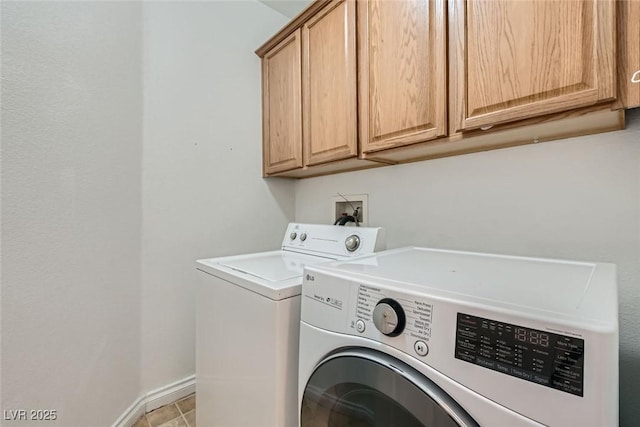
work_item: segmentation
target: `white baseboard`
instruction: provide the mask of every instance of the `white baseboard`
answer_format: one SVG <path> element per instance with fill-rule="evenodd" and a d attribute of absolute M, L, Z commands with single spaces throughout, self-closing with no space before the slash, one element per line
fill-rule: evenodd
<path fill-rule="evenodd" d="M 146 412 L 149 412 L 160 407 L 173 402 L 189 395 L 196 391 L 196 387 L 195 374 L 188 377 L 168 385 L 159 388 L 150 392 L 146 396 Z"/>
<path fill-rule="evenodd" d="M 195 392 L 195 374 L 186 378 L 154 390 L 138 398 L 115 422 L 111 427 L 131 427 L 138 419 L 143 414 L 180 399 L 189 395 Z"/>
<path fill-rule="evenodd" d="M 146 400 L 144 395 L 138 398 L 113 424 L 112 427 L 130 427 L 137 421 L 139 417 L 145 413 Z"/>

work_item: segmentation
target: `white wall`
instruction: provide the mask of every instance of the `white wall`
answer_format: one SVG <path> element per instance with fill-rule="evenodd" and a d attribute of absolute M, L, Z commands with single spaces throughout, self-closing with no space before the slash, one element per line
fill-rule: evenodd
<path fill-rule="evenodd" d="M 34 409 L 57 409 L 57 421 L 44 423 L 49 426 L 93 426 L 110 424 L 136 399 L 140 389 L 140 274 L 141 202 L 140 171 L 142 148 L 141 121 L 141 4 L 81 2 L 58 3 L 36 2 L 2 2 L 2 285 L 2 393 L 1 410 Z M 41 425 L 43 421 L 4 421 L 1 425 Z"/>
<path fill-rule="evenodd" d="M 300 13 L 303 9 L 307 7 L 312 0 L 258 0 L 260 2 L 277 11 L 290 19 L 293 18 Z"/>
<path fill-rule="evenodd" d="M 110 425 L 142 394 L 194 374 L 194 284 L 197 279 L 193 261 L 198 258 L 276 248 L 287 223 L 294 217 L 293 181 L 261 179 L 260 84 L 259 59 L 252 52 L 287 21 L 283 16 L 255 1 L 195 3 L 43 3 L 2 3 L 2 309 L 2 409 L 49 408 L 58 410 L 58 425 Z"/>
<path fill-rule="evenodd" d="M 413 245 L 584 260 L 613 262 L 618 264 L 620 313 L 620 398 L 621 426 L 636 426 L 640 417 L 638 398 L 640 391 L 640 327 L 640 110 L 628 111 L 628 127 L 622 131 L 533 145 L 303 180 L 296 184 L 296 220 L 302 222 L 329 222 L 329 198 L 337 192 L 344 194 L 369 194 L 369 224 L 387 227 L 388 247 Z"/>
<path fill-rule="evenodd" d="M 144 2 L 144 121 L 142 289 L 142 388 L 148 391 L 194 374 L 194 345 L 196 259 L 277 248 L 286 225 L 294 216 L 294 182 L 284 180 L 262 180 L 261 175 L 261 99 L 259 58 L 252 52 L 288 21 L 285 17 L 255 1 L 235 2 Z"/>

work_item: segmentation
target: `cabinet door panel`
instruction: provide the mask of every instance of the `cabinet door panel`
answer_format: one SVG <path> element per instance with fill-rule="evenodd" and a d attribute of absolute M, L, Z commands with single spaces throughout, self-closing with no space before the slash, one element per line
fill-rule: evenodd
<path fill-rule="evenodd" d="M 263 161 L 264 173 L 268 174 L 285 171 L 302 167 L 302 128 L 301 73 L 301 53 L 300 30 L 297 30 L 266 54 L 262 61 L 263 103 Z"/>
<path fill-rule="evenodd" d="M 452 132 L 512 121 L 593 104 L 615 98 L 615 10 L 615 4 L 609 0 L 542 1 L 534 0 L 452 0 L 450 10 L 451 70 Z"/>
<path fill-rule="evenodd" d="M 365 153 L 433 139 L 446 133 L 446 58 L 445 7 L 444 0 L 405 0 L 401 1 L 371 0 L 358 3 L 360 106 L 360 134 L 362 149 Z"/>
<path fill-rule="evenodd" d="M 357 156 L 356 74 L 355 5 L 354 0 L 335 0 L 306 23 L 302 28 L 303 46 L 303 116 L 304 130 L 303 134 L 305 165 L 311 165 Z"/>

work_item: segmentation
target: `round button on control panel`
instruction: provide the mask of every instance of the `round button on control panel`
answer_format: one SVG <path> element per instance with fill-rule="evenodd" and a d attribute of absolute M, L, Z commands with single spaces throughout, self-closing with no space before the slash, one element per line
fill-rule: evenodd
<path fill-rule="evenodd" d="M 419 340 L 414 343 L 414 349 L 416 353 L 420 356 L 424 356 L 423 357 L 427 355 L 429 351 L 428 345 L 423 341 Z"/>
<path fill-rule="evenodd" d="M 362 333 L 365 331 L 366 327 L 366 326 L 363 320 L 359 319 L 358 321 L 357 319 L 355 326 L 356 326 L 356 330 L 360 333 Z"/>
<path fill-rule="evenodd" d="M 295 240 L 297 236 L 297 233 L 296 232 L 292 232 L 290 235 L 290 240 Z"/>
<path fill-rule="evenodd" d="M 300 240 L 303 241 L 305 241 L 307 237 L 307 234 L 306 233 L 302 233 L 300 236 Z"/>

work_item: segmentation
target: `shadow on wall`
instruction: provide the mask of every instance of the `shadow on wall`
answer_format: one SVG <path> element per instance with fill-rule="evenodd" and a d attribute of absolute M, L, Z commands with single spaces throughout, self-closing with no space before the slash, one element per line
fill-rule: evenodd
<path fill-rule="evenodd" d="M 295 188 L 294 188 L 296 180 L 284 178 L 272 177 L 264 180 L 270 192 L 280 209 L 283 215 L 291 221 L 293 221 L 295 217 L 295 198 L 290 196 L 295 192 Z"/>
<path fill-rule="evenodd" d="M 628 346 L 624 347 L 621 346 L 619 358 L 620 386 L 620 426 L 632 426 L 637 425 L 640 418 L 640 406 L 637 399 L 640 394 L 640 352 L 631 350 Z M 635 108 L 626 112 L 627 122 L 627 128 L 633 128 L 638 133 L 638 137 L 635 142 L 640 144 L 640 108 Z M 640 306 L 635 306 L 636 313 L 637 313 Z M 640 341 L 635 345 L 640 348 Z"/>
<path fill-rule="evenodd" d="M 637 378 L 640 378 L 640 354 L 629 351 L 625 351 L 622 347 L 619 359 L 620 384 L 619 389 L 621 393 L 625 392 L 626 400 L 620 395 L 620 402 L 631 400 L 637 400 L 637 396 L 640 396 L 640 383 Z M 640 419 L 640 405 L 634 404 L 620 405 L 620 426 L 628 426 L 637 425 L 637 420 Z M 603 375 L 607 375 L 606 371 Z"/>

